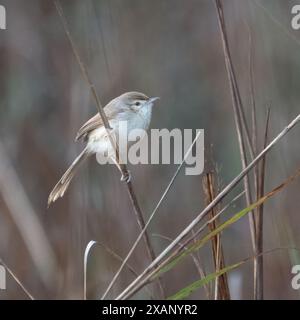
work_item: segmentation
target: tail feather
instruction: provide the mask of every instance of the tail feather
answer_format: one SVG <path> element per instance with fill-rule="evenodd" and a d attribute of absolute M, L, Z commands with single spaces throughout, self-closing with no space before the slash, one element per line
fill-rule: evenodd
<path fill-rule="evenodd" d="M 73 177 L 74 177 L 82 163 L 90 156 L 90 154 L 87 149 L 86 147 L 81 153 L 73 162 L 71 165 L 63 175 L 56 185 L 55 185 L 48 198 L 48 207 L 60 197 L 63 197 Z"/>

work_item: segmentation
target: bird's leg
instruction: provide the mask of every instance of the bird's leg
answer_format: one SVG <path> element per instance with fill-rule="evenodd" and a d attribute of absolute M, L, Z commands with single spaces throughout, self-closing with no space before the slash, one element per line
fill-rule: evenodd
<path fill-rule="evenodd" d="M 130 182 L 131 178 L 131 174 L 129 170 L 127 168 L 126 172 L 123 171 L 120 164 L 119 163 L 116 159 L 115 157 L 111 157 L 112 160 L 117 167 L 121 173 L 121 179 L 119 180 L 124 181 L 127 183 Z"/>

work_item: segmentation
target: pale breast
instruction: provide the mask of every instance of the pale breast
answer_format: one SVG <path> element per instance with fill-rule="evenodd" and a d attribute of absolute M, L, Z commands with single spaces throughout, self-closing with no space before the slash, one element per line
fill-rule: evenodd
<path fill-rule="evenodd" d="M 143 108 L 136 112 L 132 112 L 132 116 L 130 118 L 128 122 L 128 130 L 139 129 L 148 130 L 150 124 L 152 112 L 152 106 L 147 106 Z"/>
<path fill-rule="evenodd" d="M 143 108 L 137 112 L 132 111 L 128 114 L 122 116 L 115 120 L 110 120 L 109 122 L 112 129 L 113 129 L 111 133 L 118 135 L 119 131 L 120 121 L 126 121 L 127 131 L 127 136 L 131 130 L 138 129 L 142 129 L 146 131 L 149 127 L 151 119 L 152 110 L 152 106 L 148 106 Z M 101 153 L 108 152 L 109 154 L 113 151 L 111 148 L 111 144 L 107 134 L 106 130 L 103 125 L 102 127 L 96 129 L 90 132 L 88 139 L 88 147 L 91 152 L 96 153 Z"/>

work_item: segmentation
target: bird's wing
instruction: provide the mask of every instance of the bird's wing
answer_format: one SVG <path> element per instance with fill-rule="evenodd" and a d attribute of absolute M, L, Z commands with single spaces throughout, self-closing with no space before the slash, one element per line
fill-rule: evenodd
<path fill-rule="evenodd" d="M 104 125 L 101 117 L 98 112 L 96 115 L 91 118 L 85 123 L 84 123 L 78 131 L 75 140 L 77 141 L 81 138 L 87 139 L 90 132 Z M 117 113 L 117 110 L 109 105 L 107 105 L 104 109 L 108 121 L 114 118 Z"/>

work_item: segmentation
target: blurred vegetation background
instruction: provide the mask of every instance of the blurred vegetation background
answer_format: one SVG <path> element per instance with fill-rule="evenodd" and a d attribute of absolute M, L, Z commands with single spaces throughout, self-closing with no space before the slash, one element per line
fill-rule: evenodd
<path fill-rule="evenodd" d="M 120 182 L 120 174 L 114 166 L 100 166 L 92 159 L 74 180 L 66 196 L 47 209 L 47 196 L 66 168 L 83 147 L 81 142 L 75 143 L 74 138 L 78 128 L 97 110 L 71 49 L 52 1 L 21 0 L 1 0 L 7 11 L 7 30 L 0 32 L 0 131 L 0 256 L 36 298 L 66 299 L 83 297 L 83 258 L 85 247 L 90 240 L 98 241 L 124 258 L 140 232 L 124 184 Z M 70 1 L 62 0 L 62 4 L 74 39 L 104 105 L 122 92 L 137 90 L 161 98 L 153 113 L 151 128 L 201 128 L 205 130 L 207 171 L 212 161 L 217 168 L 221 187 L 227 184 L 241 169 L 232 105 L 214 4 L 212 0 L 104 0 Z M 260 134 L 259 143 L 261 149 L 267 108 L 271 106 L 270 138 L 279 132 L 299 111 L 300 89 L 300 33 L 290 27 L 291 8 L 297 1 L 263 0 L 223 0 L 231 52 L 247 116 L 250 117 L 249 69 L 249 31 L 252 37 L 255 96 Z M 174 238 L 205 205 L 201 176 L 185 176 L 182 171 L 149 230 L 150 234 L 157 234 Z M 300 247 L 299 222 L 299 180 L 267 203 L 265 208 L 264 241 L 265 250 L 283 246 Z M 300 261 L 297 252 L 284 250 L 265 255 L 265 299 L 298 299 L 300 294 L 291 288 L 291 266 Z M 139 165 L 129 167 L 133 176 L 133 182 L 146 219 L 150 214 L 176 169 L 174 165 Z M 295 128 L 267 157 L 266 191 L 270 190 L 298 168 L 300 162 L 299 141 L 299 128 Z M 121 263 L 99 246 L 92 249 L 88 272 L 88 298 L 99 298 Z M 253 255 L 251 246 L 248 219 L 244 219 L 222 234 L 225 263 L 231 264 Z M 170 295 L 199 277 L 193 262 L 188 259 L 162 278 L 166 293 Z M 252 264 L 248 263 L 228 275 L 232 299 L 251 299 L 253 290 Z M 27 297 L 8 275 L 7 290 L 0 290 L 0 299 L 22 299 Z M 149 261 L 142 241 L 129 262 L 138 273 Z M 211 248 L 207 247 L 199 253 L 201 264 L 207 272 L 212 272 Z M 128 270 L 123 273 L 109 297 L 113 297 L 134 278 Z M 153 235 L 151 241 L 158 254 L 169 242 Z M 223 216 L 227 217 L 246 205 L 242 199 L 235 208 Z M 191 296 L 196 299 L 206 299 L 205 292 L 200 290 Z M 147 298 L 147 291 L 142 291 L 136 298 Z"/>

